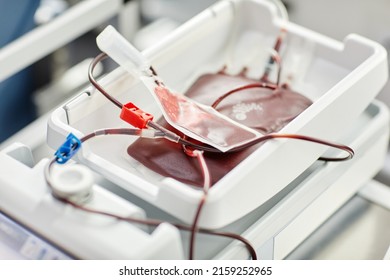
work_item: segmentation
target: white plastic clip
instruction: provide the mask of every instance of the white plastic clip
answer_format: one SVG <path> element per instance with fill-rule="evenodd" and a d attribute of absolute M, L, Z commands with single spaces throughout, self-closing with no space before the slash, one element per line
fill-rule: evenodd
<path fill-rule="evenodd" d="M 145 58 L 139 50 L 138 50 L 119 33 L 113 26 L 109 25 L 98 35 L 96 39 L 99 49 L 105 53 L 113 59 L 117 63 L 128 71 L 133 75 L 137 77 L 144 75 L 151 76 L 152 74 L 150 70 L 150 64 Z"/>

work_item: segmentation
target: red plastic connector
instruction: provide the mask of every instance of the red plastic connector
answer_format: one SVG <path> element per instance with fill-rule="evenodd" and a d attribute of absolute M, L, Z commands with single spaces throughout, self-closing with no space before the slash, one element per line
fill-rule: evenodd
<path fill-rule="evenodd" d="M 135 127 L 142 129 L 147 127 L 148 120 L 149 121 L 153 120 L 153 115 L 150 114 L 143 111 L 136 106 L 132 103 L 128 103 L 123 106 L 121 111 L 120 118 Z"/>

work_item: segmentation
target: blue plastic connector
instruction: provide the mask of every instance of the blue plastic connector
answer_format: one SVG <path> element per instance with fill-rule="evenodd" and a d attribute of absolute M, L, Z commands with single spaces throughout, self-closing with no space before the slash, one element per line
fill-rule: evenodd
<path fill-rule="evenodd" d="M 59 149 L 55 152 L 56 160 L 57 163 L 62 164 L 66 163 L 66 162 L 74 156 L 81 147 L 81 141 L 76 136 L 71 133 L 67 136 L 66 140 Z"/>

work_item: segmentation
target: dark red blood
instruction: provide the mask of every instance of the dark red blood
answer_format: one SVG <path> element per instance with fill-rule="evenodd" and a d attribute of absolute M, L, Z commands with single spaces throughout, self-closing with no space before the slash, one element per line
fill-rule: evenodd
<path fill-rule="evenodd" d="M 216 109 L 235 121 L 264 133 L 277 132 L 313 103 L 310 100 L 298 93 L 292 91 L 286 87 L 279 87 L 274 90 L 267 88 L 253 88 L 240 91 L 230 95 L 220 102 Z M 182 182 L 196 186 L 202 186 L 203 178 L 196 159 L 188 156 L 184 153 L 181 145 L 162 139 L 144 139 L 140 138 L 128 147 L 128 154 L 148 168 L 164 176 L 174 178 Z M 222 73 L 202 75 L 187 92 L 187 96 L 199 102 L 210 106 L 220 97 L 230 90 L 243 86 L 260 82 L 245 77 L 241 75 L 233 76 Z M 262 144 L 258 144 L 239 152 L 229 153 L 205 153 L 205 158 L 211 174 L 213 185 Z M 160 124 L 179 134 L 163 120 L 158 120 Z"/>

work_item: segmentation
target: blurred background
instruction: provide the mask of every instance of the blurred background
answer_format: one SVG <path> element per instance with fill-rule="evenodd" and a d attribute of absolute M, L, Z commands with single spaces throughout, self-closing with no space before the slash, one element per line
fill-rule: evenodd
<path fill-rule="evenodd" d="M 0 143 L 39 117 L 45 114 L 88 84 L 86 70 L 91 59 L 99 52 L 95 43 L 95 36 L 108 24 L 112 24 L 140 49 L 145 49 L 174 30 L 178 26 L 216 1 L 217 0 L 135 0 L 131 1 L 101 0 L 0 0 L 0 92 Z M 342 41 L 348 33 L 357 33 L 377 41 L 390 51 L 390 1 L 384 0 L 318 0 L 314 1 L 306 0 L 266 0 L 277 4 L 282 14 L 284 6 L 291 21 Z M 66 16 L 70 18 L 66 28 L 44 32 L 35 48 L 42 49 L 40 53 L 34 52 L 32 47 L 30 59 L 25 57 L 30 55 L 27 46 L 28 40 L 23 41 L 18 45 L 16 41 L 20 38 L 59 22 Z M 378 97 L 390 105 L 389 85 L 388 84 Z M 105 64 L 103 68 L 98 69 L 98 73 L 104 72 L 115 66 Z M 81 26 L 76 24 L 79 19 L 91 23 Z M 25 65 L 19 65 L 7 72 L 11 68 L 22 60 L 26 60 Z M 43 37 L 51 32 L 56 35 Z M 55 44 L 54 40 L 60 41 L 61 45 Z M 81 18 L 72 21 L 72 17 Z M 102 7 L 107 7 L 101 12 Z"/>

